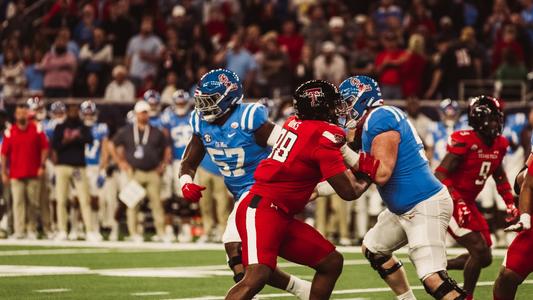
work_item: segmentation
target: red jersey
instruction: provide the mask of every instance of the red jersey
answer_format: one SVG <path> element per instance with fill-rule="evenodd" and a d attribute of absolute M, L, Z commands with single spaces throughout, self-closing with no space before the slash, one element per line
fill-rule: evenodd
<path fill-rule="evenodd" d="M 254 173 L 255 182 L 250 192 L 271 200 L 276 205 L 285 212 L 292 215 L 303 210 L 316 186 L 320 181 L 325 180 L 346 170 L 340 148 L 345 143 L 345 134 L 343 130 L 333 124 L 316 120 L 300 120 L 295 117 L 291 117 L 285 122 L 281 133 L 269 157 L 261 162 Z"/>
<path fill-rule="evenodd" d="M 450 136 L 447 151 L 450 153 L 461 156 L 462 160 L 456 170 L 447 177 L 452 180 L 452 187 L 458 191 L 466 202 L 474 202 L 477 196 L 483 188 L 486 180 L 501 164 L 508 147 L 508 141 L 502 136 L 498 136 L 495 140 L 492 146 L 487 146 L 478 136 L 473 130 L 460 130 L 455 132 Z"/>

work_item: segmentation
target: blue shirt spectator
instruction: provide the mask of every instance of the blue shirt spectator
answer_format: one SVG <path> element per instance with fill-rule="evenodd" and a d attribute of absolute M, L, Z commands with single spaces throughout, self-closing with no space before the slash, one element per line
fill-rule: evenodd
<path fill-rule="evenodd" d="M 153 29 L 152 18 L 144 18 L 141 24 L 141 29 L 140 33 L 132 38 L 129 43 L 127 49 L 127 61 L 129 65 L 129 71 L 130 75 L 135 81 L 136 85 L 138 84 L 144 79 L 149 76 L 156 76 L 157 74 L 159 60 L 163 49 L 163 44 L 159 37 L 152 34 Z"/>

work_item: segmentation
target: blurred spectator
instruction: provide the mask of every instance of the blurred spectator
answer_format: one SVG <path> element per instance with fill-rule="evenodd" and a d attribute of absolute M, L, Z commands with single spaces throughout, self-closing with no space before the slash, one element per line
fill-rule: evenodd
<path fill-rule="evenodd" d="M 43 57 L 43 52 L 38 48 L 34 48 L 31 52 L 31 63 L 27 64 L 25 69 L 25 73 L 27 84 L 28 91 L 27 94 L 31 96 L 43 96 L 43 84 L 44 76 L 43 71 L 38 68 L 39 64 Z"/>
<path fill-rule="evenodd" d="M 262 40 L 262 50 L 256 55 L 259 66 L 259 73 L 264 82 L 263 89 L 259 95 L 276 98 L 280 95 L 291 95 L 290 87 L 291 81 L 291 76 L 289 63 L 289 59 L 286 53 L 282 51 L 278 43 L 276 34 L 272 33 L 273 34 L 266 34 Z"/>
<path fill-rule="evenodd" d="M 129 67 L 129 71 L 131 79 L 137 87 L 141 86 L 143 81 L 149 76 L 157 76 L 158 66 L 163 49 L 162 41 L 157 36 L 153 34 L 153 19 L 150 17 L 143 17 L 141 24 L 140 33 L 132 38 L 128 43 L 127 52 L 126 63 Z"/>
<path fill-rule="evenodd" d="M 470 49 L 467 44 L 461 41 L 453 43 L 445 38 L 438 41 L 439 52 L 442 54 L 438 63 L 438 68 L 434 70 L 431 83 L 429 88 L 426 92 L 424 98 L 429 99 L 435 94 L 440 86 L 440 93 L 442 98 L 458 99 L 459 93 L 459 83 L 463 80 L 480 78 L 481 74 L 481 61 L 477 54 Z"/>
<path fill-rule="evenodd" d="M 527 70 L 523 62 L 518 59 L 514 52 L 509 48 L 504 48 L 502 54 L 503 61 L 498 68 L 495 73 L 495 78 L 499 80 L 518 80 L 525 81 L 527 78 Z"/>
<path fill-rule="evenodd" d="M 398 37 L 392 32 L 385 32 L 381 40 L 384 49 L 377 54 L 375 61 L 375 67 L 381 89 L 383 99 L 398 99 L 402 98 L 402 90 L 400 74 L 400 63 L 399 58 L 403 56 L 404 52 L 398 45 Z"/>
<path fill-rule="evenodd" d="M 48 153 L 48 142 L 45 135 L 35 122 L 29 122 L 28 109 L 26 103 L 17 105 L 15 112 L 15 123 L 8 130 L 5 134 L 2 144 L 1 154 L 2 166 L 10 166 L 2 168 L 2 178 L 5 186 L 10 183 L 13 200 L 14 238 L 19 239 L 25 237 L 32 240 L 37 239 L 37 214 L 39 210 L 39 193 L 40 189 L 38 177 L 42 176 L 45 171 L 45 164 Z"/>
<path fill-rule="evenodd" d="M 424 139 L 429 135 L 429 131 L 432 127 L 432 121 L 426 115 L 421 112 L 420 107 L 420 101 L 415 98 L 408 98 L 406 102 L 406 110 L 408 117 L 409 121 L 413 124 L 418 134 L 418 136 Z"/>
<path fill-rule="evenodd" d="M 400 69 L 400 73 L 402 85 L 402 91 L 403 97 L 420 97 L 422 93 L 422 85 L 427 62 L 425 51 L 425 42 L 423 36 L 419 34 L 414 34 L 409 38 L 408 47 L 404 55 L 400 58 L 401 64 Z"/>
<path fill-rule="evenodd" d="M 65 35 L 58 35 L 52 48 L 44 57 L 38 68 L 45 72 L 44 81 L 44 93 L 46 97 L 68 97 L 73 83 L 77 65 L 76 63 L 76 59 L 73 54 L 67 51 L 67 40 Z"/>
<path fill-rule="evenodd" d="M 328 29 L 328 25 L 324 16 L 324 12 L 323 8 L 319 5 L 314 5 L 309 8 L 309 23 L 304 26 L 302 30 L 302 34 L 307 44 L 310 45 L 313 54 L 319 53 L 323 42 L 327 39 L 329 33 Z"/>
<path fill-rule="evenodd" d="M 105 80 L 108 78 L 109 67 L 113 59 L 113 55 L 112 46 L 105 42 L 105 33 L 103 29 L 97 27 L 93 29 L 93 41 L 84 45 L 81 49 L 79 57 L 80 61 L 80 70 L 85 74 L 92 72 L 93 73 L 97 73 L 99 77 Z"/>
<path fill-rule="evenodd" d="M 0 84 L 3 88 L 3 96 L 7 98 L 18 97 L 22 95 L 23 89 L 26 83 L 26 80 L 24 64 L 20 57 L 17 49 L 9 48 L 5 48 L 4 53 L 3 64 L 0 71 Z"/>
<path fill-rule="evenodd" d="M 267 1 L 269 2 L 263 3 L 259 18 L 256 22 L 258 23 L 261 28 L 261 32 L 265 33 L 271 31 L 279 31 L 280 27 L 280 21 L 275 11 L 275 3 L 271 1 Z"/>
<path fill-rule="evenodd" d="M 84 44 L 92 42 L 93 36 L 93 32 L 94 28 L 98 25 L 95 16 L 95 11 L 94 7 L 90 4 L 85 4 L 81 12 L 81 19 L 75 27 L 73 32 L 73 36 L 76 41 L 79 45 L 84 45 Z"/>
<path fill-rule="evenodd" d="M 191 39 L 190 41 L 191 36 L 190 34 L 193 29 L 194 22 L 191 22 L 191 17 L 187 15 L 186 9 L 181 5 L 175 5 L 172 10 L 171 15 L 168 22 L 168 27 L 176 31 L 177 35 L 187 44 L 185 45 L 190 45 Z"/>
<path fill-rule="evenodd" d="M 224 15 L 220 9 L 220 8 L 212 5 L 208 15 L 208 19 L 205 25 L 208 33 L 212 40 L 215 45 L 220 45 L 221 43 L 225 43 L 228 39 L 229 35 L 229 31 Z"/>
<path fill-rule="evenodd" d="M 135 101 L 135 88 L 132 82 L 127 79 L 127 70 L 123 65 L 118 65 L 112 70 L 113 81 L 109 83 L 105 90 L 105 94 L 104 98 L 108 101 L 112 101 L 130 103 Z"/>
<path fill-rule="evenodd" d="M 365 25 L 368 21 L 366 16 L 356 16 L 356 22 L 358 30 L 355 31 L 354 37 L 351 41 L 350 48 L 348 54 L 349 74 L 358 74 L 362 75 L 373 76 L 375 58 L 378 52 L 380 44 L 378 38 L 373 34 L 368 34 Z"/>
<path fill-rule="evenodd" d="M 113 144 L 115 148 L 113 151 L 114 160 L 118 163 L 120 169 L 130 180 L 134 180 L 145 188 L 154 220 L 157 235 L 156 238 L 162 239 L 164 235 L 164 219 L 162 203 L 160 198 L 161 182 L 161 176 L 170 160 L 171 153 L 170 148 L 163 133 L 158 129 L 149 124 L 149 117 L 150 105 L 144 101 L 138 101 L 135 106 L 134 111 L 136 115 L 136 121 L 132 124 L 126 125 L 118 131 L 113 140 Z M 127 215 L 128 230 L 132 241 L 142 241 L 143 239 L 138 230 L 137 222 L 137 215 L 140 204 L 135 207 L 128 208 Z"/>
<path fill-rule="evenodd" d="M 381 0 L 379 5 L 375 12 L 374 12 L 372 16 L 377 28 L 378 32 L 382 32 L 390 30 L 395 30 L 395 28 L 391 25 L 396 24 L 402 24 L 403 13 L 402 9 L 398 6 L 394 4 L 394 0 Z"/>
<path fill-rule="evenodd" d="M 188 64 L 188 68 L 186 70 L 187 79 L 193 82 L 193 78 L 198 66 L 207 65 L 211 65 L 212 63 L 214 47 L 210 39 L 204 26 L 196 24 L 193 29 L 191 46 L 188 50 L 186 63 Z"/>
<path fill-rule="evenodd" d="M 97 98 L 102 98 L 104 95 L 104 91 L 101 82 L 100 78 L 97 73 L 91 72 L 86 75 L 85 81 L 82 88 L 75 91 L 74 95 L 78 97 L 94 99 Z"/>
<path fill-rule="evenodd" d="M 519 62 L 524 62 L 524 51 L 522 46 L 517 40 L 517 32 L 515 26 L 510 24 L 504 26 L 502 36 L 498 39 L 494 45 L 492 56 L 492 71 L 497 70 L 502 61 L 502 57 L 504 49 L 509 49 L 516 57 Z"/>
<path fill-rule="evenodd" d="M 54 130 L 52 142 L 52 147 L 54 152 L 55 164 L 54 170 L 56 183 L 55 188 L 55 194 L 57 202 L 57 220 L 58 232 L 55 239 L 61 241 L 67 239 L 67 224 L 68 220 L 67 207 L 68 196 L 71 184 L 73 183 L 79 203 L 86 232 L 86 237 L 87 241 L 96 241 L 101 240 L 100 234 L 93 231 L 93 225 L 91 221 L 91 215 L 90 198 L 88 181 L 85 169 L 86 164 L 85 159 L 85 147 L 93 141 L 92 133 L 89 127 L 85 126 L 80 118 L 79 109 L 78 104 L 69 104 L 67 110 L 67 117 L 65 121 L 57 125 Z"/>
<path fill-rule="evenodd" d="M 72 28 L 77 20 L 77 12 L 78 8 L 77 5 L 77 1 L 65 0 L 56 0 L 55 2 L 45 16 L 43 16 L 42 21 L 45 26 L 51 29 L 54 34 L 61 27 L 66 26 Z"/>
<path fill-rule="evenodd" d="M 409 11 L 404 20 L 404 26 L 406 27 L 406 31 L 410 34 L 418 32 L 422 32 L 429 36 L 433 35 L 436 31 L 436 26 L 431 16 L 431 12 L 425 7 L 424 1 L 420 0 L 415 0 L 417 1 L 413 1 L 412 5 Z"/>
<path fill-rule="evenodd" d="M 261 32 L 260 28 L 256 25 L 251 25 L 246 28 L 246 32 L 244 36 L 244 46 L 251 54 L 255 54 L 260 50 L 261 44 Z"/>
<path fill-rule="evenodd" d="M 284 22 L 282 27 L 282 31 L 278 38 L 278 42 L 280 46 L 284 48 L 290 59 L 290 63 L 292 70 L 297 65 L 300 60 L 302 53 L 302 49 L 304 45 L 304 39 L 297 30 L 296 24 L 294 20 L 289 19 Z"/>
<path fill-rule="evenodd" d="M 533 45 L 533 0 L 520 0 L 521 3 L 523 7 L 523 11 L 522 9 L 521 14 L 523 25 L 527 30 L 529 35 L 529 39 L 530 45 Z"/>
<path fill-rule="evenodd" d="M 348 53 L 346 46 L 348 43 L 345 32 L 345 27 L 344 20 L 338 16 L 330 18 L 329 23 L 330 34 L 329 38 L 337 47 L 337 52 L 345 57 Z"/>
<path fill-rule="evenodd" d="M 242 33 L 235 33 L 226 48 L 217 53 L 214 59 L 216 65 L 222 65 L 226 68 L 236 73 L 243 83 L 243 86 L 245 90 L 245 94 L 251 87 L 257 68 L 257 63 L 255 59 L 248 50 L 243 47 L 243 38 Z"/>
<path fill-rule="evenodd" d="M 305 82 L 309 80 L 313 79 L 314 74 L 313 67 L 313 61 L 312 50 L 309 45 L 304 45 L 301 53 L 301 57 L 295 69 L 294 74 L 295 85 L 296 87 Z"/>
<path fill-rule="evenodd" d="M 165 78 L 171 72 L 178 74 L 185 74 L 186 72 L 187 52 L 186 45 L 180 42 L 176 30 L 172 28 L 167 28 L 166 33 L 166 42 L 163 54 L 162 64 L 160 77 Z M 204 53 L 198 55 L 206 55 L 204 50 Z M 202 51 L 200 47 L 199 51 Z"/>
<path fill-rule="evenodd" d="M 174 72 L 169 72 L 166 77 L 166 84 L 161 94 L 161 100 L 162 104 L 172 105 L 173 103 L 172 96 L 177 89 L 177 84 L 178 78 L 176 73 Z"/>
<path fill-rule="evenodd" d="M 76 60 L 79 57 L 80 49 L 78 44 L 73 40 L 71 40 L 71 33 L 68 27 L 62 27 L 59 31 L 58 35 L 62 36 L 67 42 L 67 51 L 71 53 L 75 56 Z"/>
<path fill-rule="evenodd" d="M 315 58 L 313 63 L 314 69 L 314 75 L 315 79 L 319 79 L 328 81 L 338 86 L 346 76 L 346 63 L 344 58 L 336 52 L 336 47 L 334 43 L 330 41 L 323 42 L 322 53 Z"/>
<path fill-rule="evenodd" d="M 123 7 L 125 6 L 124 1 L 111 1 L 109 8 L 109 18 L 103 22 L 102 26 L 107 34 L 107 39 L 113 46 L 113 56 L 118 57 L 124 57 L 126 53 L 126 49 L 128 42 L 131 38 L 136 30 L 136 26 L 133 20 L 127 13 L 127 8 Z"/>
<path fill-rule="evenodd" d="M 506 0 L 495 0 L 493 4 L 492 10 L 492 14 L 488 18 L 484 25 L 483 30 L 484 34 L 489 40 L 490 43 L 496 41 L 497 37 L 504 25 L 509 21 L 510 15 L 510 10 L 507 4 Z"/>

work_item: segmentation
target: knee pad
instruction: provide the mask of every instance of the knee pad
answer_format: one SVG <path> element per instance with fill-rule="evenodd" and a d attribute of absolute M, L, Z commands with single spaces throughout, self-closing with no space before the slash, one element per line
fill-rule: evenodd
<path fill-rule="evenodd" d="M 233 270 L 233 268 L 237 265 L 242 264 L 242 254 L 241 250 L 239 250 L 238 255 L 234 256 L 230 258 L 229 258 L 228 262 L 229 268 Z"/>
<path fill-rule="evenodd" d="M 391 255 L 387 255 L 377 254 L 372 252 L 367 248 L 365 251 L 365 256 L 370 263 L 371 267 L 378 272 L 382 279 L 386 278 L 389 275 L 395 272 L 400 269 L 404 264 L 400 261 L 399 261 L 389 268 L 385 269 L 382 265 L 393 257 Z"/>
<path fill-rule="evenodd" d="M 446 271 L 440 271 L 436 272 L 443 281 L 443 283 L 433 292 L 431 292 L 430 288 L 423 282 L 424 287 L 427 293 L 434 297 L 436 299 L 441 299 L 451 291 L 457 291 L 460 295 L 454 299 L 457 300 L 462 300 L 466 299 L 467 295 L 465 291 L 457 285 L 457 283 L 450 277 Z"/>

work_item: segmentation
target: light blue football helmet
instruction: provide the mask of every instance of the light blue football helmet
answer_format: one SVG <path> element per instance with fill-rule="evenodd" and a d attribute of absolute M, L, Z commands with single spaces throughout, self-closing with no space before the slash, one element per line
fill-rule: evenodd
<path fill-rule="evenodd" d="M 201 118 L 208 122 L 213 122 L 228 112 L 233 106 L 242 101 L 243 95 L 243 88 L 238 76 L 233 72 L 226 69 L 215 69 L 205 74 L 201 79 L 195 92 L 195 108 Z"/>
<path fill-rule="evenodd" d="M 358 122 L 365 114 L 369 108 L 383 105 L 383 101 L 380 89 L 378 83 L 373 79 L 367 76 L 358 75 L 347 78 L 340 84 L 339 89 L 343 102 L 344 102 L 339 112 L 339 115 L 342 119 L 343 115 L 346 119 L 344 126 L 350 129 L 355 128 Z"/>

